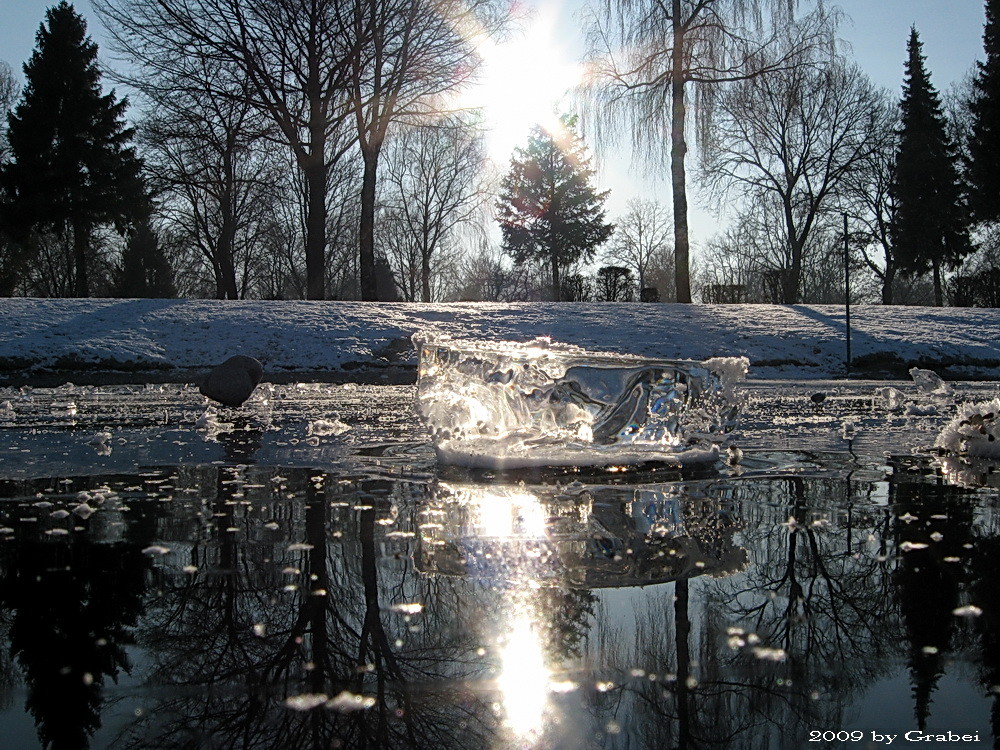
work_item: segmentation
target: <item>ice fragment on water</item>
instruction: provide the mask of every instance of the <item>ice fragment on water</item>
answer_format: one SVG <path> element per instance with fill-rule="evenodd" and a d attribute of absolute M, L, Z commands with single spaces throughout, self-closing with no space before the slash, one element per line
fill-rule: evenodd
<path fill-rule="evenodd" d="M 953 614 L 960 617 L 968 617 L 966 618 L 978 617 L 982 614 L 982 610 L 980 607 L 970 604 L 953 610 Z"/>
<path fill-rule="evenodd" d="M 377 700 L 373 697 L 355 694 L 345 690 L 333 698 L 326 702 L 326 707 L 330 709 L 342 712 L 349 712 L 359 710 L 365 710 L 374 706 Z"/>
<path fill-rule="evenodd" d="M 595 352 L 538 339 L 527 343 L 459 341 L 432 333 L 420 333 L 413 338 L 421 353 L 418 377 L 418 410 L 431 428 L 440 461 L 457 464 L 510 467 L 540 465 L 634 464 L 649 461 L 687 462 L 692 460 L 711 461 L 718 457 L 717 445 L 733 427 L 741 404 L 734 387 L 745 375 L 749 362 L 744 358 L 718 358 L 702 362 L 656 360 L 628 355 Z"/>
<path fill-rule="evenodd" d="M 330 420 L 318 419 L 309 423 L 307 429 L 307 434 L 311 436 L 334 436 L 339 435 L 350 430 L 350 426 L 336 418 Z"/>
<path fill-rule="evenodd" d="M 950 385 L 943 380 L 939 375 L 931 370 L 914 367 L 908 371 L 918 389 L 924 393 L 930 395 L 947 395 L 952 393 L 952 389 Z"/>
<path fill-rule="evenodd" d="M 86 503 L 81 503 L 73 509 L 72 513 L 80 518 L 86 520 L 96 511 Z"/>
<path fill-rule="evenodd" d="M 327 695 L 320 693 L 307 693 L 288 697 L 285 701 L 285 706 L 293 710 L 300 711 L 307 711 L 327 703 L 328 699 Z"/>
<path fill-rule="evenodd" d="M 891 386 L 889 387 L 883 387 L 876 390 L 877 395 L 883 399 L 886 408 L 892 410 L 900 408 L 905 404 L 905 397 L 903 393 L 897 389 Z"/>

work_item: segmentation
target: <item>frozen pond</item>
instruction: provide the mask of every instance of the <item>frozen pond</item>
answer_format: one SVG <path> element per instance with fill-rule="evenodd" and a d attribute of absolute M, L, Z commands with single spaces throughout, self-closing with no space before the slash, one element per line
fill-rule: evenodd
<path fill-rule="evenodd" d="M 170 385 L 0 390 L 0 730 L 5 747 L 223 748 L 695 748 L 862 747 L 937 746 L 915 739 L 930 734 L 976 735 L 947 747 L 987 747 L 1000 729 L 1000 535 L 994 467 L 940 461 L 929 448 L 959 401 L 992 399 L 997 383 L 960 384 L 948 395 L 922 393 L 911 383 L 751 383 L 746 415 L 734 438 L 743 456 L 691 474 L 607 470 L 492 473 L 441 469 L 413 410 L 414 388 L 309 384 L 261 387 L 242 410 L 207 410 L 196 388 Z"/>

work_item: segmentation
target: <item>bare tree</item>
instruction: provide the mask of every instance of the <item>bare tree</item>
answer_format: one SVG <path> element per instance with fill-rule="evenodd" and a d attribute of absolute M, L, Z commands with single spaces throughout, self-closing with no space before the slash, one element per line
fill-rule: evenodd
<path fill-rule="evenodd" d="M 12 293 L 17 283 L 18 270 L 24 255 L 24 248 L 10 239 L 7 228 L 0 222 L 0 295 L 7 296 Z M 9 158 L 9 146 L 7 138 L 7 115 L 12 110 L 19 92 L 18 82 L 13 70 L 6 62 L 0 61 L 0 166 Z"/>
<path fill-rule="evenodd" d="M 847 177 L 860 168 L 878 144 L 877 139 L 884 124 L 881 94 L 859 69 L 836 60 L 820 68 L 805 67 L 791 68 L 728 85 L 718 100 L 718 120 L 703 153 L 703 173 L 705 181 L 719 196 L 733 195 L 756 203 L 768 195 L 778 203 L 780 228 L 788 259 L 783 268 L 781 301 L 792 305 L 800 300 L 803 259 L 813 233 L 823 216 L 837 209 L 838 192 L 845 188 Z"/>
<path fill-rule="evenodd" d="M 794 26 L 795 34 L 790 43 L 786 29 L 790 24 L 795 0 L 640 0 L 623 4 L 610 0 L 603 0 L 588 30 L 593 67 L 591 80 L 584 92 L 599 143 L 611 144 L 621 136 L 623 117 L 630 125 L 632 144 L 640 153 L 665 160 L 668 141 L 673 204 L 677 302 L 690 302 L 689 240 L 685 158 L 688 150 L 686 135 L 688 104 L 685 91 L 693 85 L 698 115 L 707 123 L 717 84 L 748 79 L 800 65 L 802 51 L 827 40 L 823 13 L 816 12 Z M 762 11 L 766 7 L 773 11 L 768 19 Z"/>
<path fill-rule="evenodd" d="M 882 93 L 883 102 L 877 113 L 880 119 L 871 135 L 873 147 L 846 176 L 841 201 L 852 222 L 851 242 L 861 253 L 865 264 L 881 283 L 881 303 L 893 305 L 896 274 L 896 263 L 890 229 L 894 220 L 895 202 L 891 192 L 898 138 L 898 103 L 890 99 L 888 93 Z M 873 257 L 873 252 L 882 257 Z"/>
<path fill-rule="evenodd" d="M 330 168 L 353 146 L 353 140 L 343 137 L 347 120 L 353 113 L 350 100 L 351 74 L 369 37 L 357 35 L 358 2 L 347 0 L 277 0 L 265 3 L 248 3 L 241 0 L 96 0 L 95 7 L 113 36 L 118 50 L 133 63 L 161 73 L 192 56 L 208 58 L 231 70 L 231 75 L 247 85 L 238 95 L 271 119 L 283 141 L 292 150 L 306 189 L 305 248 L 307 296 L 311 299 L 324 299 L 327 234 L 327 188 Z M 213 91 L 215 95 L 228 96 L 227 91 Z"/>
<path fill-rule="evenodd" d="M 671 223 L 669 209 L 657 201 L 634 198 L 627 203 L 625 212 L 617 219 L 616 228 L 604 257 L 606 261 L 613 261 L 634 271 L 640 291 L 650 286 L 648 275 L 653 266 L 666 254 L 671 250 Z"/>
<path fill-rule="evenodd" d="M 382 202 L 398 228 L 389 244 L 397 256 L 397 270 L 417 283 L 404 296 L 410 300 L 432 301 L 432 261 L 450 236 L 463 224 L 468 224 L 485 204 L 488 194 L 483 172 L 485 156 L 481 134 L 470 121 L 453 116 L 401 130 L 391 144 L 386 174 L 386 194 Z"/>
<path fill-rule="evenodd" d="M 445 106 L 445 96 L 469 82 L 480 61 L 471 40 L 473 34 L 489 33 L 503 24 L 503 15 L 497 12 L 494 0 L 370 0 L 359 3 L 354 20 L 354 36 L 364 40 L 351 63 L 349 85 L 363 167 L 360 209 L 359 241 L 361 298 L 367 300 L 376 300 L 374 231 L 379 159 L 391 124 L 403 120 L 416 120 L 442 111 Z"/>
<path fill-rule="evenodd" d="M 162 211 L 178 233 L 198 250 L 214 281 L 214 295 L 220 299 L 238 299 L 252 292 L 253 275 L 274 215 L 282 168 L 270 140 L 269 122 L 238 94 L 244 87 L 240 80 L 227 80 L 228 71 L 207 58 L 192 57 L 178 62 L 173 74 L 130 80 L 148 99 L 150 113 L 140 126 L 151 180 L 158 194 Z"/>

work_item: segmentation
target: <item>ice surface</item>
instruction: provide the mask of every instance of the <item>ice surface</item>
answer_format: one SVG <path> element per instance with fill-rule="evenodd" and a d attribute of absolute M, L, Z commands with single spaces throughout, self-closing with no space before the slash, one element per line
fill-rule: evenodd
<path fill-rule="evenodd" d="M 702 362 L 651 359 L 628 355 L 594 352 L 540 338 L 526 343 L 456 340 L 429 332 L 413 336 L 419 352 L 418 410 L 430 428 L 440 462 L 479 467 L 512 468 L 530 466 L 635 464 L 653 461 L 677 463 L 712 460 L 718 455 L 718 445 L 735 425 L 742 402 L 734 387 L 747 375 L 747 358 L 718 358 Z"/>

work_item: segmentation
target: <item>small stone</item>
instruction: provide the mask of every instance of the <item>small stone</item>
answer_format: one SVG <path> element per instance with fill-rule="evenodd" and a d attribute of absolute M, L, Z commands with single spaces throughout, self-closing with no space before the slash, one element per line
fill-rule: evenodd
<path fill-rule="evenodd" d="M 261 363 L 252 357 L 238 355 L 231 357 L 211 371 L 200 387 L 200 393 L 210 399 L 231 407 L 241 406 L 250 396 L 262 378 L 263 370 Z"/>

